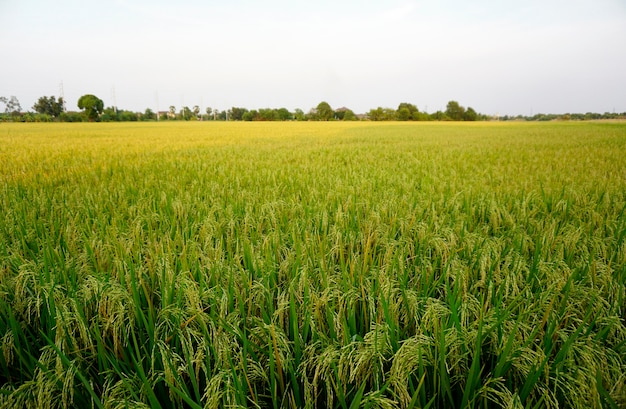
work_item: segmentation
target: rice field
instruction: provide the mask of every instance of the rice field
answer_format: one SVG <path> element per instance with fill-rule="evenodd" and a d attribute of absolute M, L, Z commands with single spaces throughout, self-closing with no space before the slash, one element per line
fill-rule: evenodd
<path fill-rule="evenodd" d="M 0 408 L 358 408 L 523 408 L 626 408 L 626 123 L 191 123 L 127 124 L 1 124 L 0 133 Z"/>

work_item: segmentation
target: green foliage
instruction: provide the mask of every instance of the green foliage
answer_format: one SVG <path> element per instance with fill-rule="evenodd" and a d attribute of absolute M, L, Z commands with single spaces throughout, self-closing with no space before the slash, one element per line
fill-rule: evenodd
<path fill-rule="evenodd" d="M 141 116 L 141 119 L 145 121 L 152 121 L 157 119 L 157 114 L 149 108 L 147 108 Z"/>
<path fill-rule="evenodd" d="M 307 118 L 306 117 L 303 110 L 298 108 L 294 110 L 294 119 L 298 121 L 303 121 Z"/>
<path fill-rule="evenodd" d="M 103 122 L 134 122 L 139 120 L 142 115 L 134 112 L 120 109 L 120 110 L 113 107 L 108 107 L 103 110 L 102 116 L 98 119 Z M 150 114 L 151 111 L 147 113 Z"/>
<path fill-rule="evenodd" d="M 466 121 L 475 121 L 478 119 L 478 115 L 476 111 L 473 108 L 469 107 L 466 110 L 463 115 L 463 120 Z"/>
<path fill-rule="evenodd" d="M 231 120 L 258 121 L 285 121 L 293 119 L 293 114 L 285 108 L 276 109 L 264 108 L 257 110 L 253 110 L 249 111 L 246 109 L 233 108 L 231 111 Z"/>
<path fill-rule="evenodd" d="M 316 108 L 316 118 L 319 120 L 324 121 L 328 121 L 334 117 L 334 112 L 331 107 L 327 102 L 323 101 L 318 104 Z"/>
<path fill-rule="evenodd" d="M 451 120 L 451 118 L 447 116 L 447 114 L 441 111 L 437 111 L 430 115 L 432 120 L 443 121 L 447 121 Z"/>
<path fill-rule="evenodd" d="M 417 107 L 413 104 L 407 103 L 401 103 L 398 108 L 396 114 L 398 120 L 402 121 L 415 120 L 419 120 L 419 111 Z"/>
<path fill-rule="evenodd" d="M 231 109 L 231 120 L 239 121 L 244 119 L 244 115 L 249 111 L 245 108 L 233 107 Z"/>
<path fill-rule="evenodd" d="M 348 121 L 357 119 L 356 116 L 353 111 L 345 107 L 341 107 L 341 108 L 336 109 L 334 113 L 334 118 L 338 120 L 348 120 Z"/>
<path fill-rule="evenodd" d="M 264 121 L 274 121 L 278 120 L 278 114 L 276 110 L 269 108 L 262 108 L 258 110 L 258 114 L 256 118 L 257 120 Z"/>
<path fill-rule="evenodd" d="M 292 120 L 293 119 L 293 115 L 288 109 L 283 107 L 276 110 L 276 114 L 277 120 L 284 121 Z"/>
<path fill-rule="evenodd" d="M 455 121 L 459 121 L 464 120 L 465 108 L 456 101 L 449 101 L 446 107 L 445 115 L 451 120 Z"/>
<path fill-rule="evenodd" d="M 83 110 L 84 114 L 90 121 L 94 121 L 99 118 L 103 111 L 104 107 L 103 101 L 94 95 L 90 94 L 87 94 L 80 97 L 77 104 L 79 109 Z"/>
<path fill-rule="evenodd" d="M 67 112 L 62 112 L 59 118 L 61 122 L 82 122 L 86 119 L 84 115 L 82 113 L 69 111 Z"/>
<path fill-rule="evenodd" d="M 605 112 L 604 114 L 588 112 L 584 114 L 580 113 L 520 115 L 514 116 L 492 117 L 477 112 L 471 107 L 465 108 L 455 101 L 449 101 L 445 112 L 439 111 L 430 114 L 419 111 L 416 105 L 406 102 L 400 103 L 397 110 L 379 107 L 371 110 L 364 116 L 373 121 L 483 121 L 496 119 L 504 121 L 515 120 L 535 121 L 572 120 L 576 121 L 608 119 L 626 119 L 626 113 Z M 148 121 L 157 120 L 157 115 L 148 107 L 144 113 L 128 111 L 111 107 L 102 110 L 102 101 L 89 94 L 83 96 L 88 103 L 95 108 L 84 109 L 84 118 L 77 118 L 74 113 L 63 113 L 63 98 L 41 97 L 33 107 L 38 115 L 21 112 L 21 105 L 16 97 L 0 97 L 0 103 L 5 104 L 4 113 L 0 115 L 0 122 L 43 122 L 56 121 L 79 122 L 84 120 L 108 122 L 147 120 Z M 306 114 L 299 108 L 292 113 L 286 108 L 265 108 L 251 111 L 242 107 L 235 107 L 221 112 L 208 106 L 203 114 L 200 106 L 184 107 L 179 111 L 172 105 L 167 113 L 160 113 L 158 120 L 188 120 L 276 121 L 303 120 L 324 121 L 334 120 L 353 121 L 363 117 L 344 107 L 333 111 L 328 103 L 323 102 Z"/>
<path fill-rule="evenodd" d="M 17 122 L 20 118 L 21 112 L 21 106 L 16 96 L 12 96 L 8 98 L 0 96 L 0 103 L 3 103 L 5 105 L 4 114 L 0 119 L 1 122 L 4 119 L 9 119 Z"/>
<path fill-rule="evenodd" d="M 258 119 L 258 115 L 259 115 L 257 110 L 253 110 L 249 111 L 246 111 L 242 116 L 242 120 L 247 121 L 259 120 Z"/>
<path fill-rule="evenodd" d="M 137 121 L 139 118 L 140 114 L 130 111 L 125 110 L 122 110 L 118 111 L 118 117 L 120 121 L 131 122 Z"/>
<path fill-rule="evenodd" d="M 47 97 L 43 96 L 44 97 L 40 97 L 33 107 L 36 112 L 42 114 L 47 115 L 53 118 L 58 118 L 63 111 L 64 105 L 64 101 L 60 96 L 57 100 L 54 96 Z"/>
<path fill-rule="evenodd" d="M 116 108 L 114 107 L 106 107 L 103 111 L 102 116 L 101 114 L 100 120 L 104 122 L 108 122 L 119 121 L 120 117 Z"/>
<path fill-rule="evenodd" d="M 407 121 L 413 118 L 412 117 L 410 110 L 406 108 L 401 108 L 397 110 L 397 119 L 400 121 Z"/>
<path fill-rule="evenodd" d="M 0 407 L 307 407 L 311 408 L 618 407 L 626 406 L 626 322 L 626 233 L 625 124 L 617 123 L 418 124 L 357 122 L 256 124 L 179 122 L 79 125 L 3 124 L 7 131 L 0 135 L 0 301 Z"/>
<path fill-rule="evenodd" d="M 417 111 L 419 112 L 414 112 L 412 116 L 412 120 L 417 121 L 428 121 L 432 120 L 431 116 L 427 113 L 425 112 L 421 112 Z"/>
<path fill-rule="evenodd" d="M 368 117 L 371 121 L 389 121 L 397 119 L 397 112 L 390 108 L 386 108 L 378 107 L 379 108 L 369 110 Z"/>
<path fill-rule="evenodd" d="M 188 106 L 184 106 L 181 110 L 179 115 L 179 119 L 187 121 L 197 118 L 192 110 Z"/>

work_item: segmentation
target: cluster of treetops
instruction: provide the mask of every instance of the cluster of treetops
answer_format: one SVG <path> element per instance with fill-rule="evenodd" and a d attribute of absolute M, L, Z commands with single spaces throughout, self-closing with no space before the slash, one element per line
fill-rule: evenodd
<path fill-rule="evenodd" d="M 415 104 L 407 103 L 400 103 L 397 109 L 377 107 L 364 114 L 357 114 L 345 107 L 334 109 L 326 102 L 322 102 L 306 113 L 299 108 L 292 112 L 285 108 L 267 108 L 255 110 L 237 107 L 222 111 L 208 107 L 202 112 L 199 106 L 189 107 L 185 106 L 178 110 L 172 105 L 167 111 L 155 112 L 149 108 L 142 112 L 136 112 L 110 107 L 105 108 L 102 100 L 90 93 L 80 97 L 77 104 L 81 111 L 65 111 L 65 101 L 60 98 L 41 96 L 29 112 L 22 112 L 21 105 L 16 97 L 0 97 L 0 102 L 5 105 L 4 113 L 0 112 L 0 122 L 80 122 L 89 121 L 108 122 L 131 121 L 213 120 L 218 121 L 352 121 L 360 120 L 381 121 L 465 121 L 510 120 L 535 121 L 570 120 L 626 119 L 626 113 L 596 113 L 538 114 L 530 116 L 490 116 L 478 113 L 471 107 L 465 108 L 456 101 L 449 101 L 444 112 L 440 110 L 433 113 L 420 112 Z"/>

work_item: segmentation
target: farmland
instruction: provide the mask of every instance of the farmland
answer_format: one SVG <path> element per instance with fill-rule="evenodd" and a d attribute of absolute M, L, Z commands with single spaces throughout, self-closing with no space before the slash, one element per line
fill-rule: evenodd
<path fill-rule="evenodd" d="M 626 123 L 618 123 L 306 123 L 213 123 L 73 124 L 0 124 L 0 407 L 337 407 L 622 407 L 626 405 Z"/>

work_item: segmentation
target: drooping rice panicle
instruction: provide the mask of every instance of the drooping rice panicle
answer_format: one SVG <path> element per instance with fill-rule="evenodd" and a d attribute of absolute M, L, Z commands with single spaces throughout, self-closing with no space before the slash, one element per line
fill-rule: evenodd
<path fill-rule="evenodd" d="M 212 123 L 76 124 L 1 124 L 0 128 L 0 407 L 309 407 L 622 407 L 626 402 L 626 125 L 619 123 L 295 123 Z"/>

